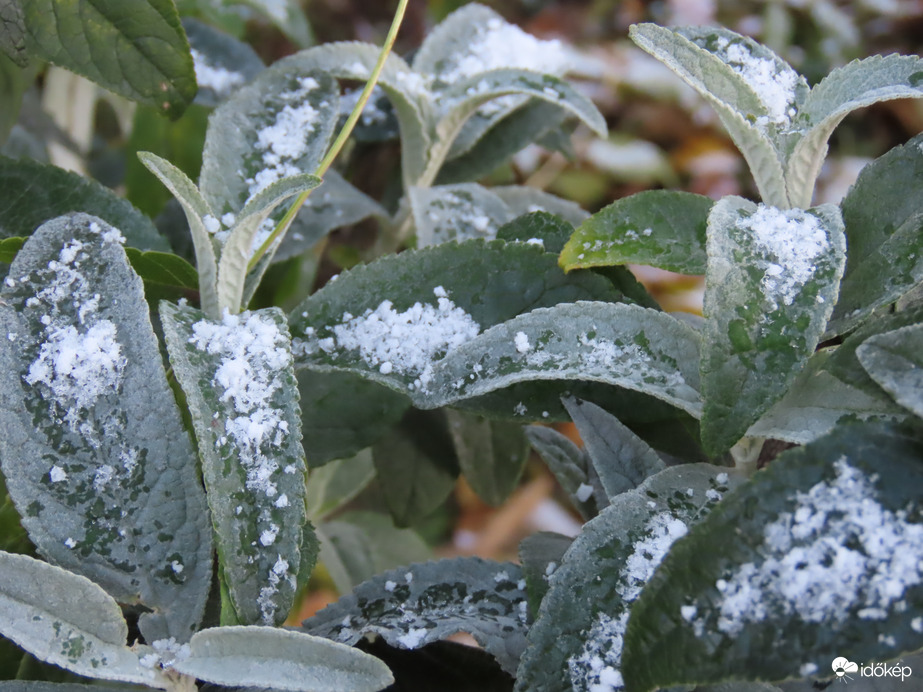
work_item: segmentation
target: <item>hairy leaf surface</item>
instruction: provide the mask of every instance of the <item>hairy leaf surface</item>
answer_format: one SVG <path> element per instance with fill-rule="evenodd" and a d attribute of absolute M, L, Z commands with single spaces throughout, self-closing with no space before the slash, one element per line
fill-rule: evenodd
<path fill-rule="evenodd" d="M 920 356 L 923 351 L 923 324 L 916 324 L 871 337 L 857 349 L 857 356 L 862 364 L 876 382 L 890 394 L 897 402 L 917 415 L 923 418 L 923 361 Z"/>
<path fill-rule="evenodd" d="M 409 194 L 417 231 L 417 246 L 421 248 L 454 240 L 460 241 L 479 238 L 486 239 L 495 239 L 499 227 L 512 219 L 512 214 L 505 203 L 488 189 L 474 183 L 455 184 L 426 188 L 412 188 Z"/>
<path fill-rule="evenodd" d="M 199 89 L 196 95 L 196 103 L 214 108 L 228 98 L 232 93 L 246 84 L 264 69 L 264 64 L 250 45 L 203 22 L 190 18 L 184 18 L 182 24 L 190 44 Z"/>
<path fill-rule="evenodd" d="M 525 434 L 531 445 L 539 454 L 562 488 L 568 495 L 573 506 L 585 520 L 593 519 L 601 509 L 608 505 L 608 498 L 587 452 L 554 428 L 533 425 L 525 428 Z"/>

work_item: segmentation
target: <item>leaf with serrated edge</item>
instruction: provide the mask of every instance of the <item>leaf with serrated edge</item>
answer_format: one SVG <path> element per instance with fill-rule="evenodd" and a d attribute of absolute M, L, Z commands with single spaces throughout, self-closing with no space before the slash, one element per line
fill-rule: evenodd
<path fill-rule="evenodd" d="M 630 36 L 637 45 L 664 63 L 709 101 L 748 163 L 764 202 L 785 208 L 790 206 L 782 162 L 780 128 L 784 131 L 791 119 L 791 112 L 808 92 L 807 83 L 770 50 L 750 39 L 725 29 L 709 27 L 688 27 L 669 29 L 650 24 L 639 24 L 631 27 Z M 756 91 L 761 81 L 766 90 Z M 772 72 L 771 78 L 764 74 L 766 69 Z M 730 56 L 729 49 L 736 53 Z"/>
<path fill-rule="evenodd" d="M 378 659 L 351 647 L 296 631 L 273 628 L 233 626 L 207 629 L 195 634 L 189 643 L 191 652 L 189 657 L 171 665 L 178 672 L 208 682 L 236 687 L 259 687 L 296 692 L 376 692 L 393 683 L 393 677 L 385 664 Z"/>
<path fill-rule="evenodd" d="M 865 341 L 856 351 L 857 357 L 873 379 L 893 397 L 895 401 L 918 416 L 923 418 L 923 361 L 920 356 L 923 351 L 923 324 L 916 324 L 872 337 Z"/>
<path fill-rule="evenodd" d="M 825 158 L 828 140 L 833 131 L 846 115 L 855 110 L 882 101 L 904 98 L 923 98 L 923 59 L 916 56 L 889 55 L 872 57 L 855 61 L 833 70 L 806 95 L 799 107 L 799 121 L 808 124 L 807 132 L 801 133 L 791 154 L 786 161 L 786 180 L 790 200 L 793 206 L 807 207 L 810 203 L 815 182 Z"/>
<path fill-rule="evenodd" d="M 708 263 L 704 307 L 706 319 L 702 357 L 702 392 L 705 404 L 702 420 L 702 438 L 706 451 L 717 454 L 729 449 L 766 410 L 781 398 L 816 348 L 837 298 L 839 283 L 845 263 L 845 237 L 838 207 L 825 205 L 809 210 L 781 210 L 728 196 L 714 205 L 708 220 Z"/>
<path fill-rule="evenodd" d="M 673 547 L 635 605 L 625 638 L 623 670 L 627 688 L 641 692 L 675 683 L 700 683 L 739 679 L 778 681 L 823 671 L 830 675 L 830 662 L 841 655 L 852 661 L 884 661 L 923 647 L 919 615 L 923 600 L 923 579 L 918 558 L 923 547 L 920 498 L 923 487 L 923 442 L 914 434 L 891 424 L 859 424 L 838 427 L 833 433 L 806 446 L 783 453 L 724 502 Z"/>
<path fill-rule="evenodd" d="M 40 660 L 62 667 L 74 673 L 100 679 L 143 684 L 151 687 L 168 688 L 168 681 L 152 669 L 143 667 L 137 655 L 127 646 L 128 628 L 118 604 L 101 588 L 86 578 L 32 558 L 0 551 L 0 632 Z"/>
<path fill-rule="evenodd" d="M 517 565 L 468 557 L 418 564 L 377 575 L 303 623 L 303 631 L 347 644 L 355 643 L 366 633 L 380 634 L 391 646 L 415 650 L 428 643 L 444 639 L 458 632 L 467 632 L 510 673 L 514 672 L 525 644 L 527 605 L 521 570 Z"/>
<path fill-rule="evenodd" d="M 434 407 L 485 394 L 518 382 L 537 380 L 579 380 L 601 382 L 641 392 L 665 401 L 696 417 L 702 413 L 698 389 L 699 336 L 689 327 L 664 313 L 632 305 L 580 301 L 534 310 L 492 328 L 452 350 L 433 366 L 433 375 L 422 403 Z"/>
<path fill-rule="evenodd" d="M 707 464 L 693 464 L 669 468 L 649 478 L 639 487 L 612 498 L 612 504 L 586 525 L 549 577 L 549 590 L 542 602 L 537 619 L 529 633 L 529 646 L 523 656 L 517 675 L 516 690 L 546 692 L 571 690 L 585 692 L 604 686 L 612 691 L 622 689 L 621 663 L 622 639 L 633 603 L 673 543 L 715 506 L 725 493 L 743 481 L 743 474 Z"/>
<path fill-rule="evenodd" d="M 604 278 L 587 273 L 564 274 L 557 266 L 555 257 L 523 243 L 486 242 L 477 240 L 435 246 L 387 257 L 345 272 L 303 302 L 290 316 L 297 366 L 321 370 L 349 370 L 410 396 L 418 406 L 433 407 L 427 403 L 434 395 L 425 384 L 434 365 L 446 350 L 484 329 L 537 307 L 583 299 L 618 300 L 621 296 Z M 383 341 L 378 338 L 387 336 L 398 341 Z"/>
<path fill-rule="evenodd" d="M 12 265 L 0 296 L 0 445 L 0 456 L 8 490 L 39 553 L 70 570 L 93 579 L 122 603 L 141 603 L 153 611 L 140 616 L 141 631 L 149 641 L 172 637 L 186 642 L 202 615 L 211 573 L 211 541 L 205 499 L 196 478 L 195 455 L 168 384 L 139 278 L 129 266 L 116 229 L 90 215 L 76 214 L 46 222 L 27 242 Z"/>
<path fill-rule="evenodd" d="M 161 302 L 160 311 L 170 362 L 187 399 L 199 448 L 208 500 L 211 507 L 220 562 L 238 619 L 246 623 L 277 624 L 284 620 L 293 602 L 305 521 L 305 461 L 302 447 L 297 385 L 292 368 L 289 337 L 284 315 L 276 308 L 225 316 L 221 321 L 208 320 L 198 309 Z"/>
<path fill-rule="evenodd" d="M 648 477 L 663 470 L 666 465 L 659 455 L 614 416 L 593 403 L 572 399 L 564 399 L 563 402 L 575 424 L 606 494 L 606 500 L 599 503 L 601 507 L 610 504 L 616 496 L 638 486 Z"/>
<path fill-rule="evenodd" d="M 192 101 L 196 92 L 195 74 L 185 35 L 181 27 L 175 4 L 170 0 L 147 0 L 129 3 L 122 0 L 31 0 L 23 5 L 27 30 L 26 43 L 31 54 L 84 76 L 125 97 L 153 106 L 173 119 L 178 118 Z"/>
<path fill-rule="evenodd" d="M 632 263 L 647 265 L 685 274 L 704 274 L 706 269 L 705 232 L 708 214 L 714 202 L 707 197 L 685 192 L 656 190 L 638 193 L 617 201 L 587 219 L 575 232 L 561 254 L 560 263 L 565 270 Z"/>
<path fill-rule="evenodd" d="M 841 284 L 840 296 L 827 335 L 845 333 L 869 317 L 875 309 L 893 302 L 923 279 L 923 204 L 917 192 L 923 178 L 923 135 L 919 135 L 904 145 L 896 147 L 866 166 L 841 204 L 849 251 L 846 268 Z"/>
<path fill-rule="evenodd" d="M 602 508 L 608 505 L 608 498 L 586 451 L 575 444 L 567 437 L 553 428 L 536 425 L 525 427 L 526 437 L 555 477 L 561 487 L 568 495 L 572 504 L 585 521 L 596 516 Z M 586 486 L 593 492 L 587 492 Z"/>
<path fill-rule="evenodd" d="M 138 152 L 138 158 L 170 191 L 183 208 L 190 230 L 196 257 L 196 266 L 199 276 L 199 286 L 201 305 L 204 312 L 218 316 L 216 243 L 205 225 L 207 218 L 214 218 L 213 211 L 194 183 L 180 170 L 164 159 L 149 152 Z"/>
<path fill-rule="evenodd" d="M 189 41 L 196 69 L 198 88 L 195 102 L 208 107 L 215 107 L 228 98 L 232 92 L 249 82 L 265 68 L 264 63 L 250 45 L 234 37 L 203 22 L 187 17 L 182 21 L 185 32 Z"/>
<path fill-rule="evenodd" d="M 495 239 L 498 228 L 512 219 L 512 214 L 505 203 L 488 189 L 472 182 L 426 188 L 411 188 L 409 193 L 417 234 L 417 246 L 421 248 L 454 240 L 460 241 L 478 238 Z"/>

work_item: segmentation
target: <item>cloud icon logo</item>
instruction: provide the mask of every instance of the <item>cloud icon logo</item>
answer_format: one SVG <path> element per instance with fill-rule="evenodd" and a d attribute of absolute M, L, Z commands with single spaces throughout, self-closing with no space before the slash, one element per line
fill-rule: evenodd
<path fill-rule="evenodd" d="M 856 673 L 860 670 L 858 664 L 850 661 L 844 657 L 839 657 L 834 659 L 831 665 L 832 669 L 837 677 L 841 678 L 845 676 L 849 673 Z"/>

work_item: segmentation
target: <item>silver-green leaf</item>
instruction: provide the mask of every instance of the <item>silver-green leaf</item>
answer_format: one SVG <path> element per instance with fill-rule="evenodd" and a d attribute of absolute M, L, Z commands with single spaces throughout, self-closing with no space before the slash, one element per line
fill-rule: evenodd
<path fill-rule="evenodd" d="M 923 352 L 923 324 L 916 324 L 871 337 L 858 347 L 856 354 L 863 366 L 875 381 L 890 394 L 901 405 L 919 416 L 923 418 L 923 361 L 920 356 Z"/>
<path fill-rule="evenodd" d="M 495 239 L 498 228 L 512 219 L 513 215 L 504 201 L 488 189 L 474 183 L 459 184 L 425 188 L 413 187 L 409 192 L 417 234 L 417 247 L 424 247 L 454 240 L 458 241 L 478 238 Z"/>

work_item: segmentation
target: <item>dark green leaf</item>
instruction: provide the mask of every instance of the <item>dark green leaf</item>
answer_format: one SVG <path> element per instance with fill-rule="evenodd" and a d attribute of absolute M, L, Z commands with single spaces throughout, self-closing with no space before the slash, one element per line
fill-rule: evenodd
<path fill-rule="evenodd" d="M 538 616 L 528 635 L 529 645 L 522 658 L 518 672 L 516 689 L 533 692 L 606 689 L 617 690 L 623 688 L 621 672 L 622 640 L 633 604 L 673 543 L 715 506 L 725 492 L 742 481 L 742 476 L 715 466 L 697 464 L 671 467 L 650 478 L 637 488 L 612 498 L 612 504 L 585 525 L 556 568 L 550 571 L 548 592 L 541 604 Z"/>
<path fill-rule="evenodd" d="M 166 378 L 138 276 L 131 270 L 118 239 L 118 231 L 95 217 L 77 214 L 47 222 L 28 240 L 14 262 L 0 297 L 0 428 L 0 454 L 9 492 L 38 551 L 63 567 L 93 579 L 123 603 L 140 603 L 154 611 L 141 616 L 141 629 L 148 641 L 172 637 L 185 642 L 201 618 L 210 579 L 212 553 L 205 499 L 198 483 L 194 452 Z"/>
<path fill-rule="evenodd" d="M 586 220 L 576 231 L 561 254 L 561 266 L 567 270 L 632 263 L 647 265 L 685 274 L 704 274 L 706 266 L 705 240 L 707 219 L 714 202 L 705 196 L 685 192 L 654 190 L 640 193 L 618 200 Z"/>
<path fill-rule="evenodd" d="M 497 232 L 497 238 L 507 241 L 517 241 L 540 245 L 545 251 L 556 255 L 560 253 L 574 231 L 573 226 L 552 213 L 541 211 L 535 211 L 518 217 L 500 227 Z"/>
<path fill-rule="evenodd" d="M 81 75 L 119 94 L 157 108 L 172 119 L 178 118 L 191 103 L 197 91 L 192 60 L 174 3 L 169 0 L 31 0 L 23 5 L 27 30 L 27 46 L 31 54 Z"/>
<path fill-rule="evenodd" d="M 29 85 L 30 81 L 25 71 L 4 55 L 0 55 L 0 146 L 6 143 L 19 117 L 23 95 Z"/>
<path fill-rule="evenodd" d="M 309 517 L 315 520 L 323 520 L 353 499 L 371 483 L 375 476 L 375 469 L 370 449 L 364 449 L 353 457 L 338 459 L 310 471 L 306 494 L 306 501 Z"/>
<path fill-rule="evenodd" d="M 28 63 L 28 57 L 26 49 L 26 31 L 25 18 L 22 5 L 22 0 L 4 0 L 0 5 L 0 50 L 13 62 L 20 68 L 25 67 Z"/>
<path fill-rule="evenodd" d="M 526 437 L 542 458 L 549 470 L 553 473 L 562 489 L 569 495 L 572 504 L 586 521 L 597 515 L 601 509 L 608 505 L 608 498 L 604 489 L 586 451 L 575 444 L 567 437 L 552 428 L 534 425 L 525 428 Z"/>
<path fill-rule="evenodd" d="M 913 412 L 919 417 L 923 417 L 923 362 L 923 324 L 916 324 L 880 334 L 865 341 L 856 351 L 859 360 L 874 380 L 894 398 L 899 404 Z"/>
<path fill-rule="evenodd" d="M 841 426 L 832 433 L 804 447 L 783 453 L 674 546 L 634 607 L 626 636 L 623 671 L 627 688 L 640 692 L 677 683 L 715 682 L 738 679 L 777 681 L 817 673 L 831 675 L 830 662 L 840 656 L 859 662 L 884 661 L 923 647 L 923 575 L 918 558 L 923 548 L 920 496 L 923 491 L 923 441 L 916 435 L 884 423 Z"/>
<path fill-rule="evenodd" d="M 818 344 L 836 300 L 839 281 L 845 262 L 845 240 L 838 208 L 828 204 L 811 210 L 779 210 L 735 197 L 727 197 L 715 204 L 709 216 L 708 261 L 704 310 L 706 320 L 702 361 L 702 393 L 706 403 L 702 419 L 702 438 L 705 449 L 714 455 L 726 451 L 744 435 L 749 427 L 785 393 Z"/>
<path fill-rule="evenodd" d="M 314 43 L 313 33 L 305 15 L 303 7 L 300 0 L 250 0 L 239 0 L 240 3 L 252 7 L 262 14 L 270 21 L 299 48 L 305 48 Z"/>
<path fill-rule="evenodd" d="M 0 263 L 8 264 L 12 262 L 26 240 L 26 238 L 18 237 L 11 237 L 0 240 Z"/>
<path fill-rule="evenodd" d="M 264 69 L 264 64 L 250 45 L 195 19 L 184 18 L 182 24 L 189 41 L 195 66 L 196 77 L 199 89 L 196 98 L 196 103 L 209 107 L 213 107 L 224 101 L 230 94 L 250 81 Z"/>
<path fill-rule="evenodd" d="M 201 311 L 187 306 L 179 307 L 164 301 L 159 305 L 170 362 L 187 399 L 197 439 L 206 489 L 215 529 L 221 568 L 240 623 L 277 624 L 283 622 L 293 604 L 306 518 L 304 501 L 306 469 L 302 447 L 297 385 L 292 367 L 287 326 L 282 312 L 275 308 L 233 315 L 226 313 L 221 321 L 208 320 Z"/>
<path fill-rule="evenodd" d="M 146 284 L 152 284 L 194 291 L 198 291 L 198 276 L 194 267 L 177 255 L 163 252 L 151 251 L 144 252 L 133 248 L 126 248 L 126 254 L 132 267 Z"/>
<path fill-rule="evenodd" d="M 527 537 L 519 545 L 519 556 L 524 576 L 526 580 L 530 614 L 534 619 L 537 615 L 540 604 L 548 590 L 550 577 L 561 563 L 562 558 L 573 542 L 571 537 L 549 532 L 538 532 Z"/>
<path fill-rule="evenodd" d="M 480 645 L 497 659 L 503 669 L 510 673 L 515 670 L 525 642 L 527 611 L 525 587 L 520 568 L 510 563 L 500 563 L 471 557 L 424 563 L 383 573 L 359 585 L 354 591 L 303 623 L 303 631 L 347 644 L 355 643 L 366 633 L 380 634 L 390 645 L 410 649 L 444 639 L 460 631 L 472 634 Z"/>
<path fill-rule="evenodd" d="M 158 232 L 149 219 L 128 202 L 97 182 L 54 166 L 26 159 L 12 159 L 0 156 L 0 187 L 4 192 L 0 206 L 0 238 L 27 237 L 42 223 L 52 218 L 74 211 L 85 211 L 98 216 L 121 230 L 128 246 L 144 250 L 170 251 L 169 244 Z"/>

